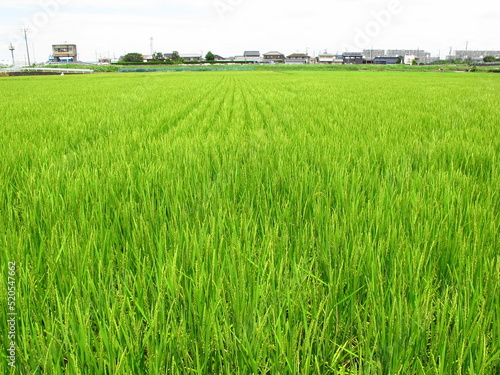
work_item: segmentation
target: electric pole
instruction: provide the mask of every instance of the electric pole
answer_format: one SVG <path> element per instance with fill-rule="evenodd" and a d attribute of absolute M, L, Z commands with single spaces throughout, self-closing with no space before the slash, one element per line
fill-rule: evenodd
<path fill-rule="evenodd" d="M 27 38 L 27 31 L 29 31 L 25 28 L 24 28 L 20 30 L 23 32 L 24 32 L 25 41 L 26 45 L 27 54 L 28 66 L 31 66 L 29 52 L 29 50 Z"/>
<path fill-rule="evenodd" d="M 10 43 L 9 50 L 11 51 L 12 59 L 12 64 L 14 65 L 12 65 L 14 68 L 15 64 L 14 53 L 15 47 L 11 44 L 13 43 Z"/>

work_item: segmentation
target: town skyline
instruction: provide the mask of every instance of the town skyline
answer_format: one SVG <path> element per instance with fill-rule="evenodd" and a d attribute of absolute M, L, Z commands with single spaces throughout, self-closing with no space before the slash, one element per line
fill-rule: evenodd
<path fill-rule="evenodd" d="M 455 50 L 498 50 L 495 25 L 500 19 L 500 12 L 493 1 L 483 1 L 474 9 L 464 9 L 447 0 L 435 5 L 431 1 L 395 0 L 384 1 L 357 0 L 351 1 L 339 0 L 328 3 L 312 0 L 307 3 L 296 1 L 267 3 L 261 0 L 203 0 L 181 1 L 144 0 L 140 3 L 126 0 L 117 5 L 105 0 L 4 0 L 0 17 L 0 61 L 11 61 L 8 45 L 13 42 L 17 61 L 25 60 L 26 49 L 21 28 L 27 28 L 28 46 L 33 61 L 47 61 L 53 44 L 70 43 L 78 46 L 81 61 L 94 61 L 99 57 L 116 57 L 130 52 L 151 53 L 151 38 L 153 38 L 153 51 L 166 53 L 174 51 L 205 54 L 209 51 L 225 57 L 241 54 L 246 50 L 257 50 L 263 53 L 276 50 L 283 53 L 304 52 L 315 55 L 326 50 L 330 53 L 376 49 L 419 49 L 444 58 Z"/>

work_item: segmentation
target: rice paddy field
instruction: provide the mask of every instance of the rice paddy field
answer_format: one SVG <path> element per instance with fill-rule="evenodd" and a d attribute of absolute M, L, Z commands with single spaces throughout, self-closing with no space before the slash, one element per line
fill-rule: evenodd
<path fill-rule="evenodd" d="M 500 76 L 491 74 L 384 72 L 251 72 L 201 72 L 0 78 L 0 264 L 2 372 L 8 374 L 500 374 Z M 15 367 L 8 365 L 8 288 L 9 262 L 15 262 L 16 351 Z"/>

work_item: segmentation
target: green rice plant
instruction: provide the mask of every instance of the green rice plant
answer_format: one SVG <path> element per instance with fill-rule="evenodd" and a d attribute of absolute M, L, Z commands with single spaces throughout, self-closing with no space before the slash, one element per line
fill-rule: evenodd
<path fill-rule="evenodd" d="M 17 263 L 17 343 L 16 369 L 2 363 L 4 373 L 51 374 L 495 374 L 500 372 L 500 169 L 499 77 L 492 75 L 460 75 L 432 73 L 295 71 L 199 72 L 0 78 L 0 269 L 6 280 L 9 261 Z M 4 334 L 0 342 L 2 353 L 7 353 L 8 341 Z M 0 284 L 1 294 L 7 302 L 7 282 Z M 8 320 L 7 307 L 0 309 L 1 322 Z"/>

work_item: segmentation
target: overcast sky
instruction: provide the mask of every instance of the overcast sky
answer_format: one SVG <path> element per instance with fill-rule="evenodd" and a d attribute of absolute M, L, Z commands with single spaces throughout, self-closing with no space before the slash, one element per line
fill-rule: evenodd
<path fill-rule="evenodd" d="M 433 1 L 429 0 L 273 0 L 45 0 L 0 0 L 0 61 L 10 61 L 9 42 L 14 43 L 16 60 L 25 60 L 26 52 L 21 30 L 24 25 L 28 30 L 28 40 L 32 61 L 46 61 L 51 53 L 51 44 L 66 43 L 77 44 L 80 61 L 95 61 L 96 56 L 120 56 L 127 52 L 150 53 L 150 38 L 153 37 L 153 47 L 156 52 L 205 53 L 209 50 L 223 56 L 241 55 L 244 50 L 258 50 L 262 53 L 275 50 L 286 53 L 307 51 L 313 55 L 325 50 L 333 53 L 366 49 L 424 49 L 442 57 L 448 54 L 450 49 L 465 49 L 467 41 L 469 49 L 500 49 L 499 31 L 500 7 L 498 0 L 479 0 L 465 4 L 452 0 Z"/>

